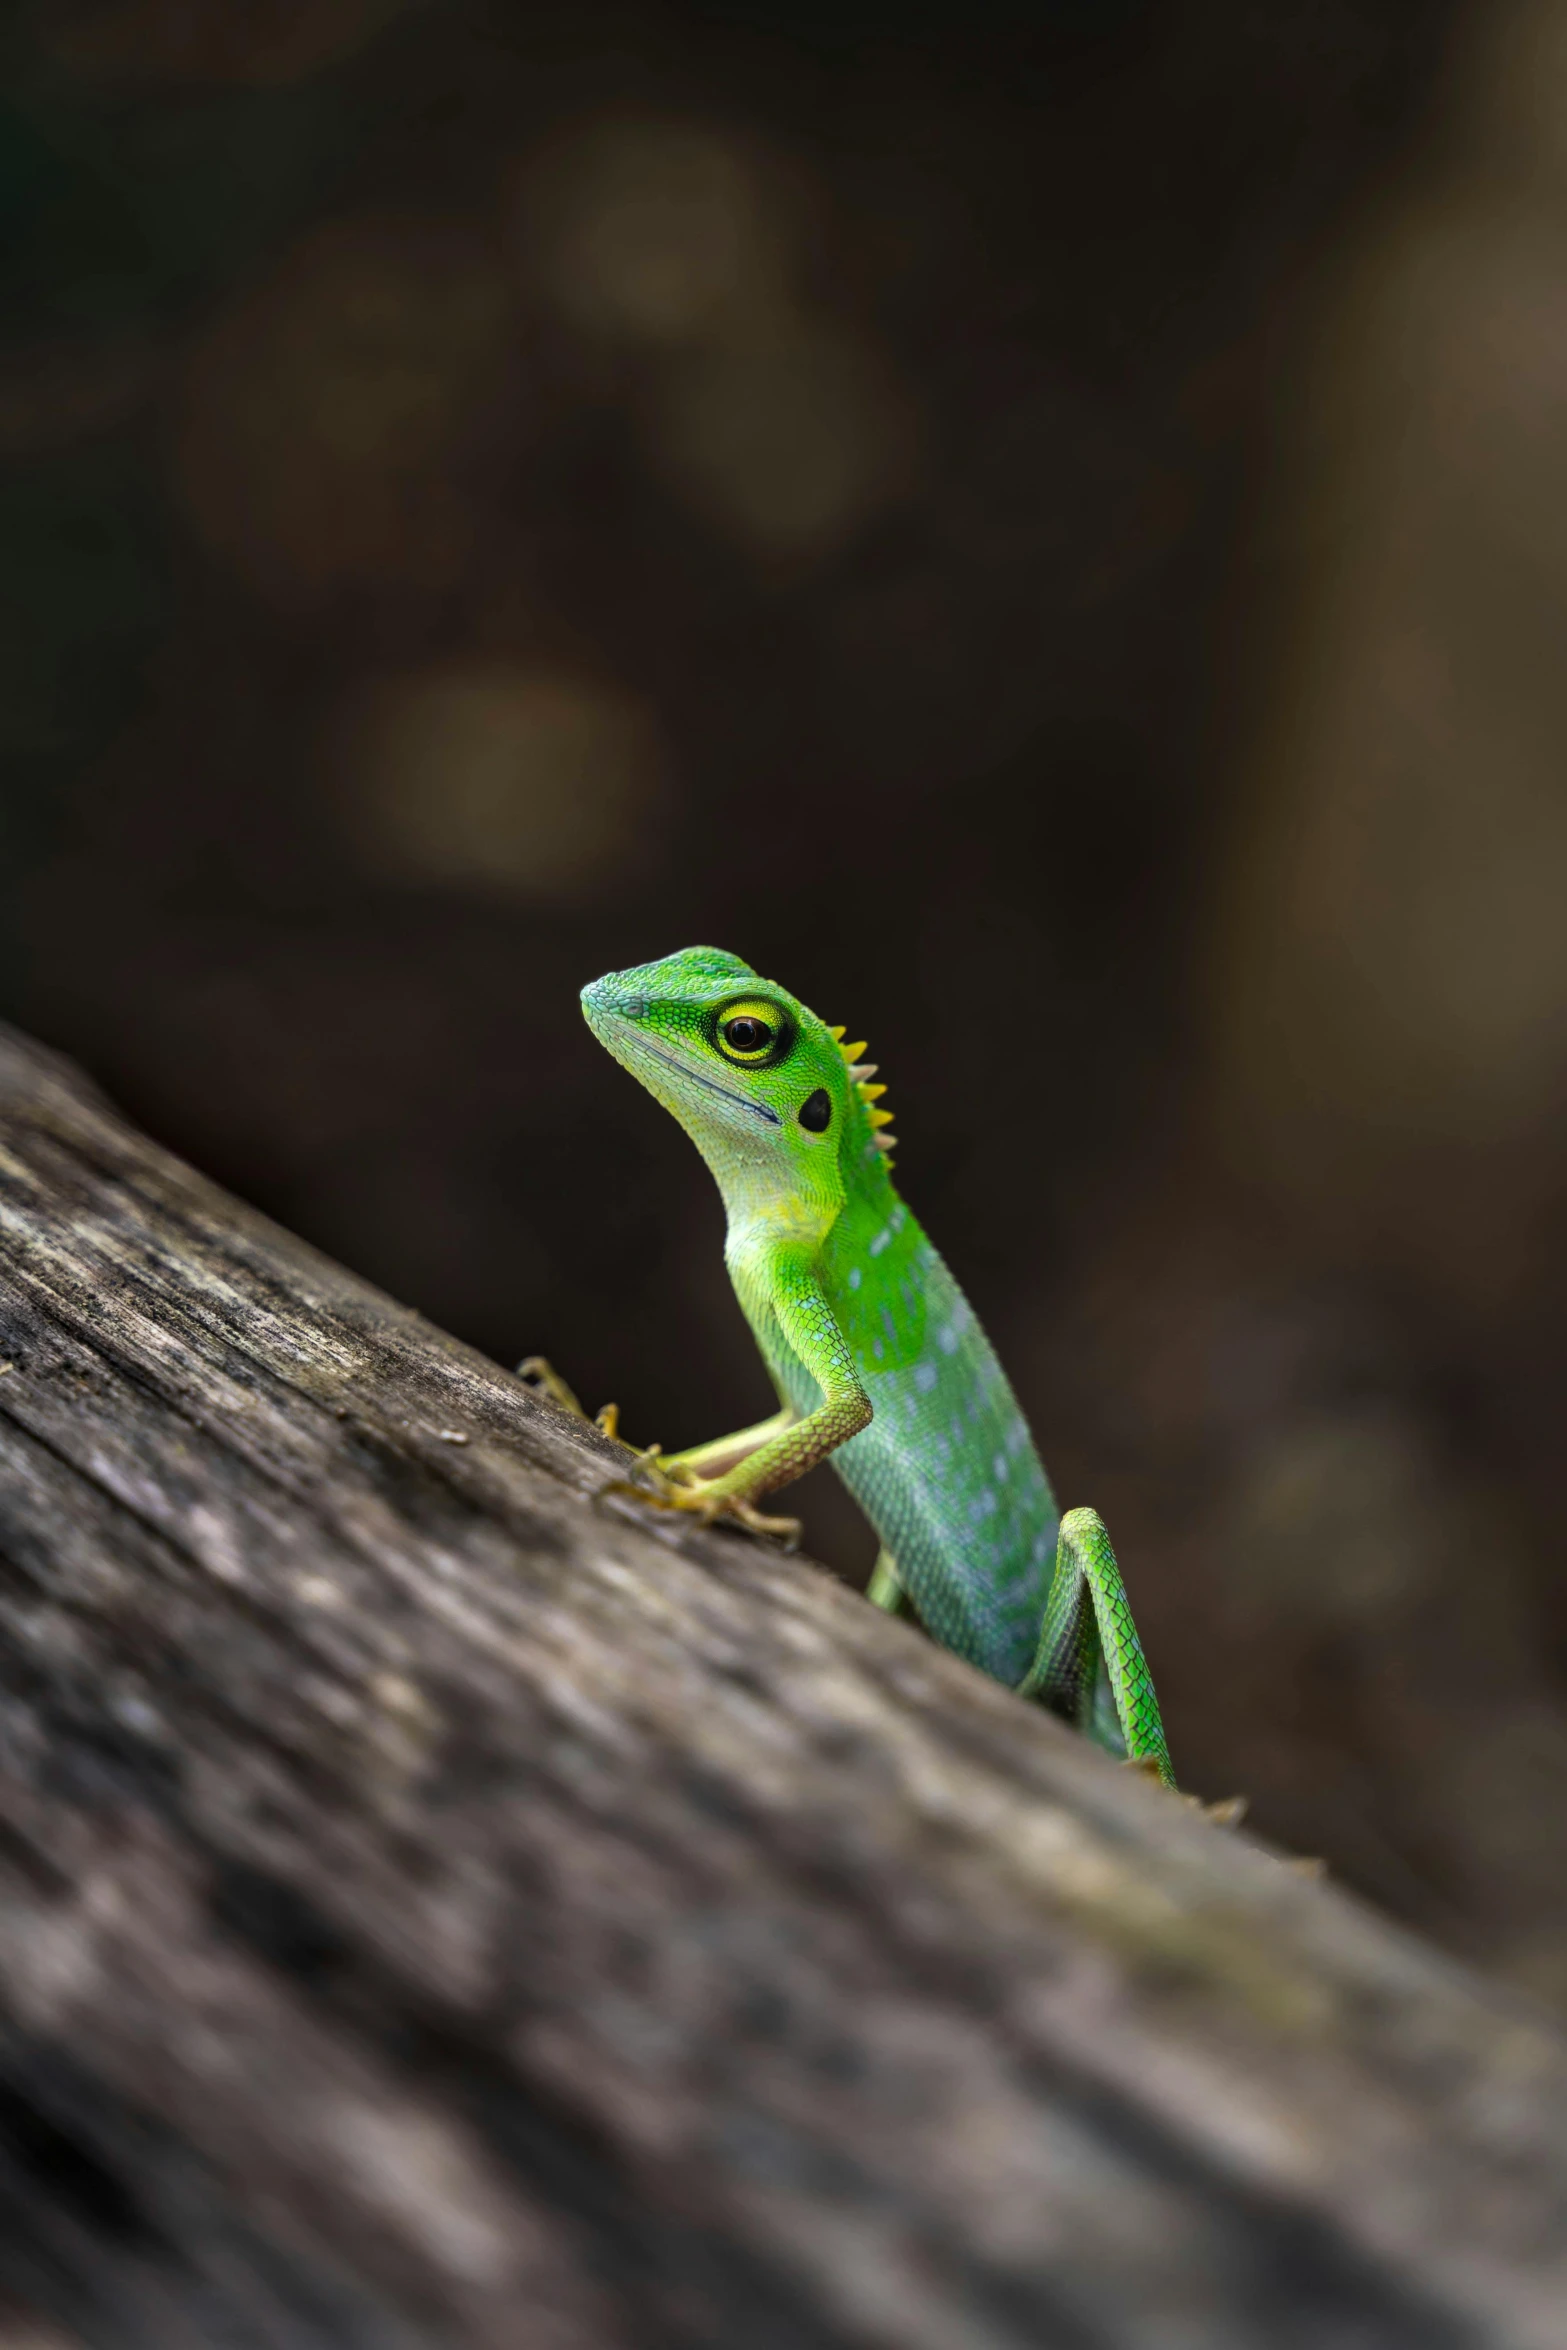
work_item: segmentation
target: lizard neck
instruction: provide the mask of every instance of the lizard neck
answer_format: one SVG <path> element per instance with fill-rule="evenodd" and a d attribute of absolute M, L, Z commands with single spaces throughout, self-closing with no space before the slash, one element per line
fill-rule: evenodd
<path fill-rule="evenodd" d="M 798 1183 L 771 1155 L 761 1151 L 753 1155 L 727 1149 L 704 1154 L 718 1183 L 724 1205 L 728 1230 L 726 1250 L 730 1257 L 749 1256 L 788 1240 L 815 1249 L 820 1246 L 843 1204 L 835 1188 Z"/>
<path fill-rule="evenodd" d="M 732 1152 L 708 1157 L 725 1204 L 730 1259 L 790 1240 L 819 1252 L 842 1220 L 889 1215 L 899 1205 L 882 1152 L 868 1141 L 862 1146 L 869 1164 L 854 1164 L 860 1155 L 859 1138 L 850 1135 L 838 1166 L 828 1161 L 818 1182 L 795 1181 L 764 1153 L 750 1160 Z"/>
<path fill-rule="evenodd" d="M 776 1376 L 784 1369 L 772 1316 L 774 1269 L 780 1248 L 800 1248 L 814 1260 L 829 1294 L 836 1289 L 832 1265 L 847 1229 L 869 1235 L 901 1213 L 882 1151 L 874 1145 L 868 1123 L 853 1122 L 837 1155 L 825 1160 L 817 1183 L 786 1181 L 775 1160 L 759 1152 L 753 1159 L 730 1151 L 704 1153 L 721 1189 L 727 1215 L 726 1262 L 742 1307 Z"/>

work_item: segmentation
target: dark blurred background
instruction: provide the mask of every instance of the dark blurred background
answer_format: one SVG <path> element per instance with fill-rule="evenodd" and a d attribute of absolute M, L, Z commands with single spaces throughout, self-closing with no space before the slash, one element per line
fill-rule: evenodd
<path fill-rule="evenodd" d="M 40 0 L 5 13 L 0 173 L 6 343 L 0 358 L 0 989 L 7 1014 L 78 1056 L 153 1131 L 321 1245 L 506 1362 L 540 1348 L 642 1440 L 696 1441 L 766 1409 L 767 1389 L 723 1276 L 717 1196 L 683 1137 L 587 1037 L 574 998 L 588 976 L 699 940 L 736 950 L 873 1045 L 899 1114 L 901 1182 L 996 1334 L 1067 1501 L 1094 1501 L 1117 1536 L 1187 1782 L 1251 1795 L 1257 1822 L 1457 1948 L 1567 2004 L 1567 251 L 1567 0 L 813 0 Z M 875 1545 L 829 1477 L 803 1489 L 816 1547 L 861 1576 Z"/>

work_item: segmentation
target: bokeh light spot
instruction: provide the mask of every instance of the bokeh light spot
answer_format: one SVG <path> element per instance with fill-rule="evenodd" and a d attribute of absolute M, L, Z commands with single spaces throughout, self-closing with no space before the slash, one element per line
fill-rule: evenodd
<path fill-rule="evenodd" d="M 362 864 L 391 879 L 440 885 L 524 902 L 589 901 L 651 861 L 656 819 L 666 794 L 658 733 L 646 708 L 615 685 L 547 669 L 474 664 L 449 666 L 361 689 L 333 727 L 330 754 L 344 826 Z"/>
<path fill-rule="evenodd" d="M 799 316 L 778 321 L 777 332 L 754 343 L 696 351 L 665 369 L 649 406 L 648 423 L 654 459 L 677 492 L 731 536 L 761 553 L 796 557 L 828 553 L 910 487 L 919 441 L 914 414 L 874 345 L 847 330 Z"/>
<path fill-rule="evenodd" d="M 654 345 L 706 333 L 726 309 L 766 301 L 787 271 L 792 236 L 787 207 L 760 163 L 734 135 L 698 123 L 636 118 L 595 122 L 556 140 L 526 169 L 519 201 L 519 221 L 530 268 L 543 297 L 580 331 Z"/>

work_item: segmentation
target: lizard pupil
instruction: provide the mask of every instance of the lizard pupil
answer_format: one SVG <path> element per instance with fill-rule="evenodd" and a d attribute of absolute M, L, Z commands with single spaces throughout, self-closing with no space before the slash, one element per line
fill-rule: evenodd
<path fill-rule="evenodd" d="M 832 1111 L 831 1099 L 825 1088 L 818 1088 L 803 1104 L 798 1114 L 799 1122 L 808 1132 L 817 1133 L 824 1132 L 830 1123 Z"/>
<path fill-rule="evenodd" d="M 765 1050 L 772 1040 L 772 1032 L 761 1020 L 742 1016 L 725 1023 L 724 1037 L 735 1052 L 752 1053 Z"/>

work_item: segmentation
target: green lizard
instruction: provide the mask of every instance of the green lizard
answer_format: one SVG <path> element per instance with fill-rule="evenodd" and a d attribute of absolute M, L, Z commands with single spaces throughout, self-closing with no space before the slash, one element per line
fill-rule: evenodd
<path fill-rule="evenodd" d="M 890 1120 L 872 1064 L 793 997 L 726 952 L 699 947 L 589 984 L 581 998 L 592 1033 L 682 1124 L 716 1176 L 727 1212 L 726 1264 L 782 1402 L 778 1413 L 755 1426 L 679 1454 L 642 1456 L 655 1499 L 706 1518 L 727 1513 L 760 1530 L 786 1531 L 792 1522 L 761 1517 L 755 1502 L 829 1456 L 883 1541 L 870 1596 L 894 1609 L 905 1595 L 937 1641 L 1174 1785 L 1157 1702 L 1109 1538 L 1093 1510 L 1060 1512 L 1012 1390 L 966 1298 L 892 1186 Z"/>

